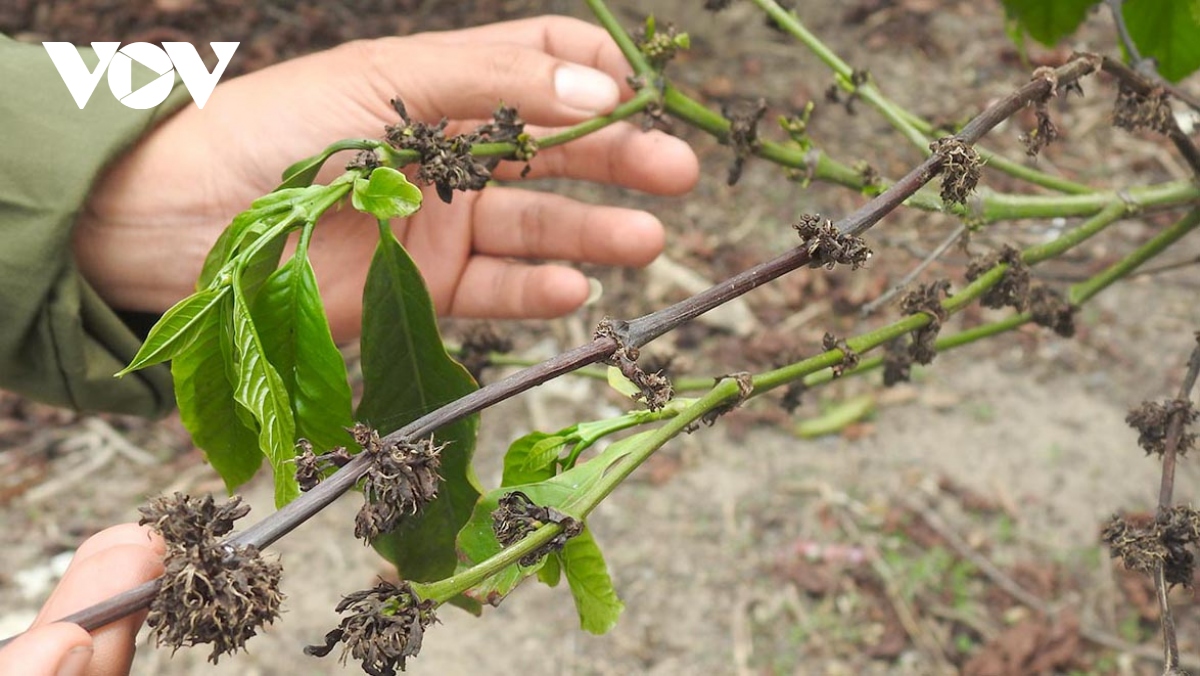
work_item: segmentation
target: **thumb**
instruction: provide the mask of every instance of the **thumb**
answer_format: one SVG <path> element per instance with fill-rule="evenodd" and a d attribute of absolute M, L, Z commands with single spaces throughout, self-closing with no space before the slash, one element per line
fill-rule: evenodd
<path fill-rule="evenodd" d="M 56 622 L 34 628 L 20 635 L 0 651 L 0 674 L 34 676 L 84 676 L 93 656 L 93 639 L 82 627 L 70 623 Z"/>

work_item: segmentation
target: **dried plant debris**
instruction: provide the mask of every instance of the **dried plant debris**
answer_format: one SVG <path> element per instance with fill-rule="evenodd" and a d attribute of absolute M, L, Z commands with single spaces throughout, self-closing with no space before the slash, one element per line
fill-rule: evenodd
<path fill-rule="evenodd" d="M 1176 451 L 1178 455 L 1183 456 L 1195 446 L 1196 433 L 1187 432 L 1185 428 L 1196 421 L 1198 414 L 1189 400 L 1171 399 L 1161 403 L 1146 401 L 1136 408 L 1131 410 L 1126 418 L 1126 423 L 1139 432 L 1138 444 L 1146 453 L 1161 456 L 1166 452 L 1167 439 L 1171 422 L 1176 416 L 1181 417 L 1180 424 L 1186 427 L 1181 431 Z"/>
<path fill-rule="evenodd" d="M 499 159 L 484 160 L 473 156 L 471 151 L 474 144 L 486 142 L 511 142 L 519 146 L 515 158 L 526 161 L 536 152 L 536 144 L 524 131 L 524 123 L 517 115 L 515 109 L 501 106 L 496 113 L 493 121 L 482 125 L 471 132 L 446 138 L 445 131 L 448 121 L 444 118 L 435 125 L 411 120 L 401 99 L 396 98 L 390 101 L 404 124 L 386 126 L 386 141 L 395 149 L 416 151 L 421 159 L 417 177 L 422 182 L 435 185 L 439 196 L 446 204 L 451 202 L 454 191 L 479 190 L 486 186 Z"/>
<path fill-rule="evenodd" d="M 1195 546 L 1200 539 L 1200 513 L 1189 507 L 1177 506 L 1161 511 L 1154 521 L 1142 527 L 1135 526 L 1122 517 L 1114 515 L 1101 534 L 1102 540 L 1110 546 L 1113 558 L 1120 558 L 1127 569 L 1153 576 L 1158 565 L 1163 565 L 1165 581 L 1172 586 L 1180 584 L 1190 586 L 1193 578 L 1195 561 L 1193 552 L 1189 550 L 1189 545 Z"/>
<path fill-rule="evenodd" d="M 617 367 L 626 378 L 639 388 L 639 394 L 634 398 L 645 403 L 651 411 L 661 410 L 673 397 L 673 387 L 668 378 L 661 372 L 649 373 L 635 363 L 640 354 L 638 348 L 625 344 L 625 332 L 626 322 L 605 318 L 598 324 L 594 334 L 594 338 L 606 337 L 615 340 L 618 346 L 616 350 L 608 359 L 608 363 Z"/>
<path fill-rule="evenodd" d="M 725 10 L 733 4 L 733 0 L 704 0 L 704 10 L 712 12 L 717 12 Z"/>
<path fill-rule="evenodd" d="M 430 600 L 421 600 L 406 581 L 397 585 L 381 580 L 377 587 L 348 594 L 335 608 L 339 614 L 350 613 L 341 620 L 338 627 L 326 634 L 323 645 L 308 646 L 303 650 L 308 655 L 322 657 L 328 655 L 338 643 L 344 644 L 340 661 L 344 664 L 349 656 L 360 662 L 363 670 L 372 676 L 395 676 L 397 670 L 405 671 L 407 658 L 418 656 L 421 648 L 425 629 L 437 620 L 435 612 L 436 604 Z"/>
<path fill-rule="evenodd" d="M 703 415 L 700 421 L 711 427 L 722 416 L 741 406 L 754 390 L 752 375 L 748 372 L 739 372 L 718 377 L 714 380 L 718 383 L 726 378 L 731 378 L 735 380 L 738 388 L 738 393 L 735 398 L 714 408 Z"/>
<path fill-rule="evenodd" d="M 353 159 L 348 162 L 345 167 L 346 170 L 358 169 L 363 170 L 366 175 L 382 165 L 376 150 L 372 149 L 366 149 L 358 152 Z"/>
<path fill-rule="evenodd" d="M 1076 308 L 1069 304 L 1059 292 L 1043 284 L 1035 284 L 1029 294 L 1029 307 L 1033 321 L 1039 325 L 1052 329 L 1058 335 L 1065 338 L 1071 338 L 1075 332 L 1074 315 Z"/>
<path fill-rule="evenodd" d="M 802 241 L 801 246 L 806 249 L 810 257 L 809 267 L 815 268 L 823 266 L 831 271 L 837 264 L 850 265 L 852 270 L 856 270 L 867 262 L 873 253 L 861 237 L 845 234 L 838 230 L 829 219 L 824 219 L 817 215 L 806 215 L 793 226 Z"/>
<path fill-rule="evenodd" d="M 981 176 L 982 159 L 974 148 L 956 137 L 948 136 L 937 140 L 930 144 L 931 151 L 943 158 L 940 169 L 941 179 L 941 198 L 947 204 L 964 204 L 976 187 Z"/>
<path fill-rule="evenodd" d="M 484 369 L 491 365 L 491 353 L 507 353 L 513 349 L 512 339 L 500 334 L 491 323 L 486 323 L 473 325 L 465 334 L 458 358 L 459 363 L 463 365 L 477 382 L 482 382 L 482 373 Z"/>
<path fill-rule="evenodd" d="M 986 307 L 997 309 L 1011 307 L 1023 312 L 1029 304 L 1030 298 L 1031 277 L 1028 265 L 1023 260 L 1020 250 L 1010 245 L 1004 245 L 1000 251 L 974 257 L 969 263 L 966 272 L 966 280 L 973 282 L 1001 263 L 1007 265 L 1000 280 L 983 294 L 979 302 Z"/>
<path fill-rule="evenodd" d="M 352 458 L 346 448 L 339 446 L 324 454 L 315 454 L 312 443 L 305 439 L 300 439 L 296 445 L 299 452 L 293 460 L 296 467 L 295 475 L 301 491 L 306 492 L 312 489 L 327 475 L 346 465 Z"/>
<path fill-rule="evenodd" d="M 908 347 L 908 355 L 912 362 L 925 365 L 932 362 L 936 355 L 936 340 L 947 314 L 941 302 L 949 294 L 950 284 L 949 280 L 942 279 L 926 284 L 921 284 L 915 289 L 904 296 L 901 302 L 901 310 L 908 315 L 923 313 L 930 317 L 930 322 L 912 333 L 911 343 Z"/>
<path fill-rule="evenodd" d="M 803 380 L 796 380 L 789 384 L 782 395 L 781 402 L 781 406 L 790 414 L 794 413 L 802 404 L 803 394 L 809 389 Z"/>
<path fill-rule="evenodd" d="M 870 81 L 870 73 L 865 70 L 856 69 L 851 72 L 849 81 L 852 88 L 846 97 L 842 99 L 842 87 L 836 82 L 830 85 L 825 91 L 825 100 L 830 103 L 842 103 L 848 115 L 855 115 L 854 103 L 859 97 L 858 88 Z M 839 75 L 838 80 L 843 81 Z"/>
<path fill-rule="evenodd" d="M 398 441 L 382 442 L 376 430 L 359 423 L 352 431 L 355 440 L 370 457 L 370 465 L 359 482 L 365 501 L 355 520 L 355 535 L 368 543 L 382 534 L 394 530 L 403 517 L 415 515 L 424 505 L 437 498 L 440 479 L 439 475 L 441 446 L 435 446 L 431 438 L 419 441 Z"/>
<path fill-rule="evenodd" d="M 838 338 L 833 333 L 826 332 L 823 337 L 822 346 L 824 351 L 839 350 L 843 356 L 841 361 L 832 367 L 833 378 L 838 378 L 848 370 L 855 368 L 860 361 L 860 357 L 857 352 L 852 349 L 844 338 Z"/>
<path fill-rule="evenodd" d="M 911 368 L 913 361 L 911 350 L 912 339 L 906 335 L 888 342 L 885 346 L 883 361 L 883 382 L 886 387 L 891 387 L 901 382 L 908 382 L 911 377 Z"/>
<path fill-rule="evenodd" d="M 558 524 L 563 528 L 549 542 L 519 559 L 520 565 L 528 567 L 536 565 L 542 558 L 551 553 L 561 551 L 567 540 L 580 534 L 583 528 L 583 523 L 551 507 L 538 506 L 525 493 L 514 491 L 500 497 L 497 509 L 492 512 L 493 530 L 500 545 L 507 548 L 519 542 L 540 527 L 547 524 Z"/>
<path fill-rule="evenodd" d="M 1051 83 L 1051 88 L 1046 97 L 1040 100 L 1033 102 L 1037 124 L 1035 129 L 1020 135 L 1019 140 L 1025 145 L 1027 154 L 1032 157 L 1036 156 L 1047 146 L 1059 138 L 1059 130 L 1050 117 L 1048 106 L 1048 100 L 1057 95 L 1057 74 L 1053 68 L 1045 67 L 1040 67 L 1034 71 L 1034 79 L 1040 78 L 1045 79 Z"/>
<path fill-rule="evenodd" d="M 237 495 L 218 505 L 210 494 L 198 499 L 177 493 L 155 498 L 139 510 L 143 515 L 139 523 L 148 524 L 161 534 L 166 542 L 165 568 L 160 588 L 151 604 L 147 620 L 155 644 L 176 650 L 186 645 L 213 644 L 208 660 L 215 664 L 221 655 L 235 653 L 263 626 L 271 623 L 278 617 L 283 596 L 278 590 L 282 569 L 278 562 L 265 560 L 255 547 L 226 545 L 218 539 L 232 530 L 234 521 L 246 515 L 250 509 Z"/>
<path fill-rule="evenodd" d="M 723 143 L 734 148 L 735 158 L 727 174 L 727 184 L 733 186 L 740 180 L 745 161 L 761 147 L 761 142 L 758 137 L 758 126 L 767 111 L 766 99 L 760 98 L 753 103 L 743 102 L 739 104 L 729 104 L 722 106 L 722 114 L 730 123 L 730 130 L 722 139 Z"/>
<path fill-rule="evenodd" d="M 1125 84 L 1120 84 L 1113 112 L 1113 126 L 1130 131 L 1148 129 L 1163 134 L 1169 134 L 1174 126 L 1174 122 L 1168 94 L 1162 87 L 1155 87 L 1146 95 L 1141 94 Z"/>

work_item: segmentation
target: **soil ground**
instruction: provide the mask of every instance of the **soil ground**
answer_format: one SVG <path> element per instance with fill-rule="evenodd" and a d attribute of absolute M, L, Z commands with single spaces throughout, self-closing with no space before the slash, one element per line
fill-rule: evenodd
<path fill-rule="evenodd" d="M 568 591 L 527 584 L 480 620 L 448 608 L 409 668 L 414 673 L 586 674 L 1159 673 L 1156 608 L 1144 582 L 1113 567 L 1097 533 L 1113 512 L 1147 512 L 1156 502 L 1159 469 L 1123 421 L 1130 406 L 1175 393 L 1199 322 L 1200 270 L 1189 266 L 1123 281 L 1083 309 L 1072 341 L 1034 327 L 941 355 L 909 384 L 883 391 L 874 375 L 810 392 L 793 418 L 781 413 L 777 399 L 758 401 L 663 449 L 590 518 L 627 611 L 610 635 L 580 633 Z M 0 634 L 18 632 L 31 618 L 69 552 L 87 535 L 112 523 L 133 520 L 144 497 L 168 491 L 220 492 L 220 484 L 174 418 L 155 423 L 109 416 L 78 416 L 0 394 L 0 524 Z M 577 184 L 543 186 L 583 198 L 644 206 L 661 215 L 671 232 L 665 264 L 640 272 L 596 271 L 606 289 L 598 304 L 557 322 L 503 325 L 525 356 L 543 357 L 583 340 L 603 315 L 634 316 L 681 297 L 678 267 L 715 281 L 791 245 L 790 223 L 802 212 L 842 215 L 862 202 L 862 197 L 831 185 L 800 189 L 763 162 L 749 162 L 738 186 L 724 185 L 730 150 L 683 128 L 705 162 L 703 183 L 687 198 L 659 199 Z M 439 3 L 350 1 L 337 7 L 303 0 L 277 5 L 165 0 L 113 9 L 99 0 L 39 4 L 18 2 L 0 13 L 0 30 L 31 40 L 145 39 L 244 40 L 242 71 L 351 38 L 472 24 L 540 11 L 581 12 L 573 3 L 467 2 L 444 11 Z M 995 1 L 877 0 L 852 3 L 803 3 L 804 22 L 901 105 L 936 121 L 966 117 L 1029 77 L 1004 33 L 1002 11 Z M 876 255 L 866 272 L 802 271 L 748 296 L 740 314 L 687 328 L 665 340 L 683 376 L 763 369 L 782 355 L 813 353 L 825 331 L 853 335 L 899 315 L 894 306 L 863 320 L 857 310 L 909 269 L 957 224 L 947 217 L 902 210 L 868 234 Z M 285 563 L 286 613 L 244 653 L 208 666 L 203 651 L 139 651 L 134 674 L 238 674 L 357 673 L 359 667 L 305 657 L 300 651 L 338 622 L 332 608 L 343 593 L 370 585 L 386 566 L 350 535 L 356 498 L 343 499 L 272 549 Z M 649 10 L 682 25 L 693 37 L 693 50 L 670 70 L 677 83 L 713 104 L 764 96 L 772 107 L 767 120 L 821 96 L 831 77 L 805 50 L 767 28 L 748 2 L 714 16 L 699 11 L 700 2 L 614 3 L 630 26 Z M 1098 185 L 1123 187 L 1187 175 L 1162 142 L 1109 129 L 1110 82 L 1086 82 L 1088 97 L 1054 108 L 1066 137 L 1039 158 L 1039 168 Z M 531 429 L 549 430 L 619 412 L 619 402 L 598 382 L 568 377 L 485 413 L 477 455 L 484 484 L 495 485 L 506 444 Z M 837 105 L 820 105 L 812 134 L 824 150 L 845 161 L 866 160 L 885 176 L 896 177 L 920 158 L 873 111 L 860 103 L 852 117 Z M 1060 288 L 1107 265 L 1170 221 L 1162 214 L 1123 223 L 1034 274 Z M 835 436 L 801 440 L 792 424 L 863 393 L 876 396 L 876 413 Z M 1064 224 L 1022 220 L 973 235 L 972 250 L 1042 241 Z M 1175 590 L 1182 651 L 1200 660 L 1200 617 L 1190 591 Z M 1069 46 L 1115 53 L 1110 22 L 1097 13 Z M 988 137 L 989 146 L 1022 158 L 1016 137 L 1029 121 L 1017 118 Z M 961 280 L 967 256 L 955 248 L 925 274 Z M 1191 502 L 1200 474 L 1185 460 L 1176 483 L 1179 502 Z M 245 492 L 260 517 L 270 509 L 269 483 L 257 480 Z M 1055 613 L 1052 620 L 1002 590 L 1013 582 Z M 972 309 L 950 323 L 950 329 L 978 324 L 1003 313 Z M 1164 255 L 1166 261 L 1186 261 L 1200 253 L 1194 237 Z M 989 170 L 984 183 L 997 190 L 1013 189 L 1013 181 Z M 1034 59 L 1059 60 L 1069 52 L 1033 49 Z"/>

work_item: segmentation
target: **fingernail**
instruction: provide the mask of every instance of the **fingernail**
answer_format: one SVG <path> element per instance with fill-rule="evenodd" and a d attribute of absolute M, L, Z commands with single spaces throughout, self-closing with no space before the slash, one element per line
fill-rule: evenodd
<path fill-rule="evenodd" d="M 619 103 L 619 89 L 617 83 L 609 76 L 597 70 L 574 64 L 566 64 L 557 69 L 554 76 L 556 95 L 563 104 L 589 115 L 607 112 Z"/>
<path fill-rule="evenodd" d="M 94 654 L 93 648 L 89 646 L 77 646 L 69 651 L 60 662 L 56 671 L 56 676 L 84 676 Z"/>
<path fill-rule="evenodd" d="M 587 298 L 584 303 L 584 306 L 589 306 L 599 301 L 603 294 L 603 287 L 601 282 L 599 279 L 592 277 L 588 277 L 587 279 L 589 286 L 589 293 Z"/>

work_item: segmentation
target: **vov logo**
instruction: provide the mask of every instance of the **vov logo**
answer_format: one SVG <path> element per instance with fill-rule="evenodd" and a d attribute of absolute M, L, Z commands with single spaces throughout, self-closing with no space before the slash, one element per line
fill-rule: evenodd
<path fill-rule="evenodd" d="M 150 109 L 162 103 L 170 93 L 174 82 L 173 71 L 178 70 L 184 84 L 198 107 L 203 108 L 240 43 L 236 42 L 213 42 L 209 45 L 219 60 L 212 72 L 208 71 L 194 46 L 185 42 L 163 42 L 163 49 L 153 44 L 142 42 L 130 43 L 119 49 L 120 42 L 91 42 L 92 46 L 100 60 L 94 71 L 89 71 L 75 46 L 67 42 L 42 42 L 46 50 L 79 108 L 83 109 L 91 97 L 106 69 L 109 88 L 114 96 L 127 107 L 137 109 Z M 158 74 L 157 78 L 136 90 L 132 92 L 132 67 L 134 61 Z"/>

